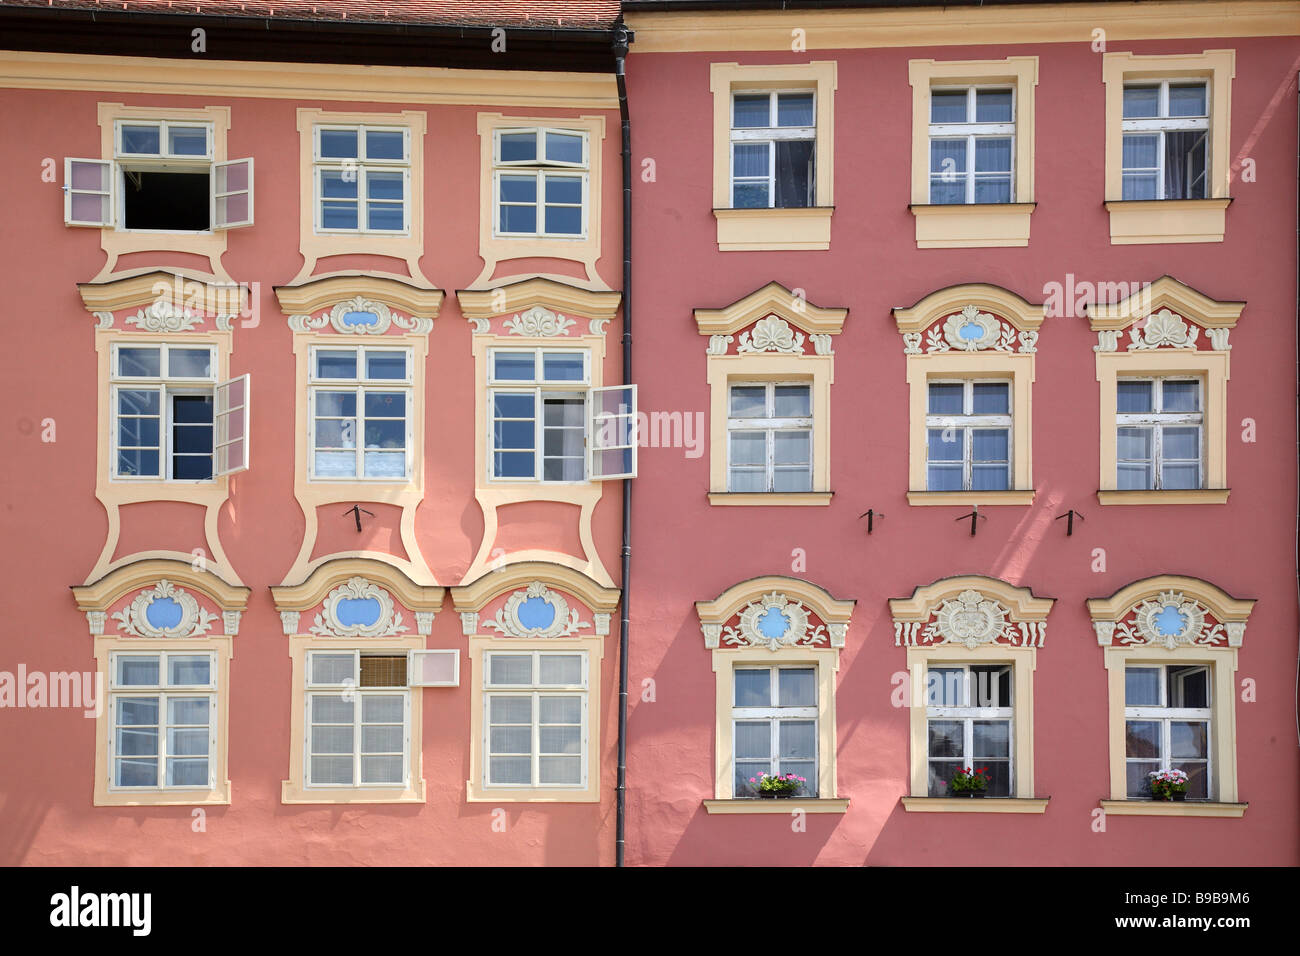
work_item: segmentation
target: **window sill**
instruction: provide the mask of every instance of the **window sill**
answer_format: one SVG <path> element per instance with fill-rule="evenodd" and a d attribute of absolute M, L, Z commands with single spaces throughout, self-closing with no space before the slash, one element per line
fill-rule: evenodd
<path fill-rule="evenodd" d="M 393 788 L 368 788 L 308 789 L 290 781 L 283 781 L 281 803 L 285 805 L 312 804 L 332 805 L 425 803 L 425 782 L 421 779 L 413 786 L 405 789 Z"/>
<path fill-rule="evenodd" d="M 96 794 L 93 805 L 107 807 L 174 806 L 208 806 L 231 805 L 230 786 L 228 782 L 224 786 L 210 791 L 163 791 L 159 790 L 144 792 L 112 791 Z"/>
<path fill-rule="evenodd" d="M 598 789 L 594 787 L 583 789 L 551 789 L 522 787 L 511 789 L 487 789 L 475 787 L 471 781 L 467 781 L 466 800 L 470 803 L 486 802 L 501 803 L 598 803 L 600 799 Z"/>
<path fill-rule="evenodd" d="M 958 248 L 1023 247 L 1029 244 L 1031 215 L 1037 205 L 1032 203 L 959 204 L 913 204 L 908 206 L 916 220 L 916 243 L 918 248 Z"/>
<path fill-rule="evenodd" d="M 1226 209 L 1232 199 L 1222 199 L 1106 201 L 1105 205 L 1110 217 L 1111 244 L 1198 243 L 1223 242 L 1226 229 Z"/>
<path fill-rule="evenodd" d="M 927 797 L 905 796 L 901 798 L 905 811 L 912 812 L 1020 813 L 1041 814 L 1045 812 L 1050 798 L 1010 798 L 988 797 L 979 798 Z"/>
<path fill-rule="evenodd" d="M 710 492 L 708 498 L 711 505 L 744 506 L 822 506 L 830 504 L 834 492 L 802 492 L 738 493 Z"/>
<path fill-rule="evenodd" d="M 747 251 L 828 250 L 830 245 L 832 207 L 804 207 L 800 208 L 713 209 L 717 224 L 717 240 L 720 251 Z"/>
<path fill-rule="evenodd" d="M 972 492 L 968 491 L 955 492 L 908 491 L 907 496 L 910 505 L 919 506 L 972 506 L 995 505 L 1031 505 L 1037 492 L 1032 490 L 1024 490 Z"/>
<path fill-rule="evenodd" d="M 1191 504 L 1225 504 L 1228 500 L 1231 489 L 1150 490 L 1141 490 L 1131 491 L 1102 489 L 1096 493 L 1101 505 L 1168 505 Z"/>
<path fill-rule="evenodd" d="M 751 798 L 745 799 L 715 799 L 702 801 L 708 814 L 788 814 L 798 810 L 806 813 L 841 814 L 846 812 L 850 802 L 848 798 L 839 799 L 831 798 L 779 798 L 771 799 Z"/>
<path fill-rule="evenodd" d="M 1101 800 L 1100 804 L 1104 812 L 1109 815 L 1187 816 L 1206 817 L 1243 817 L 1248 803 L 1225 803 L 1209 801 L 1183 801 L 1125 800 Z"/>

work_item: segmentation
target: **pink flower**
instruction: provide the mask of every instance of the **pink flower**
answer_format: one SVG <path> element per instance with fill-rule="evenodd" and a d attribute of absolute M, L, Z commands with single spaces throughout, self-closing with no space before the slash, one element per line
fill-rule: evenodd
<path fill-rule="evenodd" d="M 755 783 L 757 782 L 757 778 L 753 777 L 749 778 L 749 783 Z"/>

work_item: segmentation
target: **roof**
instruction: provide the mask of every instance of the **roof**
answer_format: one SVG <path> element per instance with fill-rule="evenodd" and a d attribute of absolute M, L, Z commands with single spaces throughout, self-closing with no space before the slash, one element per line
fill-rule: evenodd
<path fill-rule="evenodd" d="M 252 20 L 289 20 L 367 24 L 454 25 L 472 27 L 510 26 L 524 28 L 609 31 L 619 19 L 619 0 L 0 0 L 0 7 L 126 14 L 219 17 Z"/>

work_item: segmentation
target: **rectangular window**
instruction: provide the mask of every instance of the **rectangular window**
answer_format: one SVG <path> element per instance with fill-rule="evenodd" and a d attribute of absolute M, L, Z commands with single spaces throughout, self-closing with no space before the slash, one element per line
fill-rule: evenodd
<path fill-rule="evenodd" d="M 410 130 L 404 127 L 355 125 L 351 126 L 315 126 L 314 131 L 315 222 L 317 232 L 391 235 L 406 234 L 410 220 Z"/>
<path fill-rule="evenodd" d="M 489 401 L 491 409 L 491 477 L 495 479 L 556 481 L 585 481 L 589 355 L 588 351 L 520 350 L 494 349 L 489 352 Z"/>
<path fill-rule="evenodd" d="M 587 784 L 588 722 L 588 659 L 585 651 L 539 651 L 517 652 L 492 651 L 484 653 L 484 788 L 504 787 L 585 788 Z"/>
<path fill-rule="evenodd" d="M 728 445 L 728 492 L 806 492 L 812 490 L 812 455 L 813 423 L 810 385 L 768 382 L 730 384 L 728 391 L 727 441 Z"/>
<path fill-rule="evenodd" d="M 169 651 L 154 653 L 116 652 L 110 655 L 110 731 L 109 750 L 112 788 L 211 790 L 213 786 L 213 762 L 216 751 L 216 665 L 214 653 Z"/>
<path fill-rule="evenodd" d="M 407 687 L 407 652 L 335 650 L 307 652 L 306 786 L 311 787 L 405 787 L 409 772 L 409 691 Z"/>
<path fill-rule="evenodd" d="M 114 478 L 188 481 L 213 479 L 213 395 L 215 384 L 215 349 L 211 346 L 186 346 L 171 344 L 114 345 L 111 358 L 112 443 L 111 458 Z"/>
<path fill-rule="evenodd" d="M 1209 196 L 1208 187 L 1210 120 L 1209 84 L 1202 80 L 1166 80 L 1126 84 L 1123 91 L 1122 198 L 1128 200 L 1198 199 Z"/>
<path fill-rule="evenodd" d="M 1178 489 L 1198 489 L 1202 487 L 1204 444 L 1204 416 L 1202 402 L 1202 382 L 1198 379 L 1158 378 L 1121 378 L 1117 380 L 1116 429 L 1117 487 L 1122 490 Z"/>
<path fill-rule="evenodd" d="M 588 229 L 589 148 L 587 132 L 561 129 L 502 129 L 494 132 L 494 183 L 496 236 L 506 236 L 585 239 Z"/>
<path fill-rule="evenodd" d="M 412 378 L 411 350 L 401 348 L 312 346 L 309 377 L 309 409 L 311 454 L 311 479 L 404 480 L 410 477 Z"/>
<path fill-rule="evenodd" d="M 930 666 L 927 671 L 927 725 L 928 795 L 932 797 L 947 796 L 949 783 L 958 769 L 985 769 L 989 782 L 986 795 L 1007 798 L 1014 792 L 1012 727 L 1014 715 L 1012 695 L 1012 666 L 1008 664 L 990 665 L 952 665 Z"/>
<path fill-rule="evenodd" d="M 994 491 L 1011 489 L 1011 383 L 1006 381 L 931 381 L 927 385 L 927 491 Z"/>
<path fill-rule="evenodd" d="M 731 195 L 733 208 L 803 208 L 815 205 L 815 158 L 816 128 L 815 93 L 811 90 L 796 91 L 746 92 L 733 94 L 731 116 Z"/>
<path fill-rule="evenodd" d="M 817 667 L 812 665 L 736 668 L 733 673 L 733 704 L 732 711 L 735 772 L 734 793 L 736 797 L 754 797 L 757 793 L 756 781 L 761 773 L 776 775 L 794 774 L 805 779 L 800 795 L 814 797 L 818 796 L 818 730 Z"/>
<path fill-rule="evenodd" d="M 1125 745 L 1128 799 L 1151 798 L 1148 773 L 1164 769 L 1180 769 L 1188 774 L 1187 798 L 1209 800 L 1211 787 L 1211 671 L 1207 665 L 1131 664 L 1125 668 Z"/>
<path fill-rule="evenodd" d="M 1015 109 L 1015 90 L 1010 87 L 933 88 L 930 95 L 930 204 L 1010 203 L 1014 201 Z"/>

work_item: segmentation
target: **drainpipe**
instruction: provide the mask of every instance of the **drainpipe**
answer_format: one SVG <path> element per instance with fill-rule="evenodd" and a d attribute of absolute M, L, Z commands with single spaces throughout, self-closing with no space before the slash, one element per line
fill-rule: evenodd
<path fill-rule="evenodd" d="M 616 805 L 616 867 L 623 867 L 625 863 L 627 717 L 628 713 L 630 585 L 632 479 L 622 481 L 621 612 L 619 647 L 619 697 Z M 632 165 L 630 123 L 625 76 L 625 59 L 634 34 L 621 22 L 615 29 L 613 45 L 616 62 L 615 70 L 620 110 L 623 205 L 622 247 L 623 251 L 622 289 L 623 295 L 622 379 L 624 384 L 632 382 L 632 206 L 631 199 Z"/>

